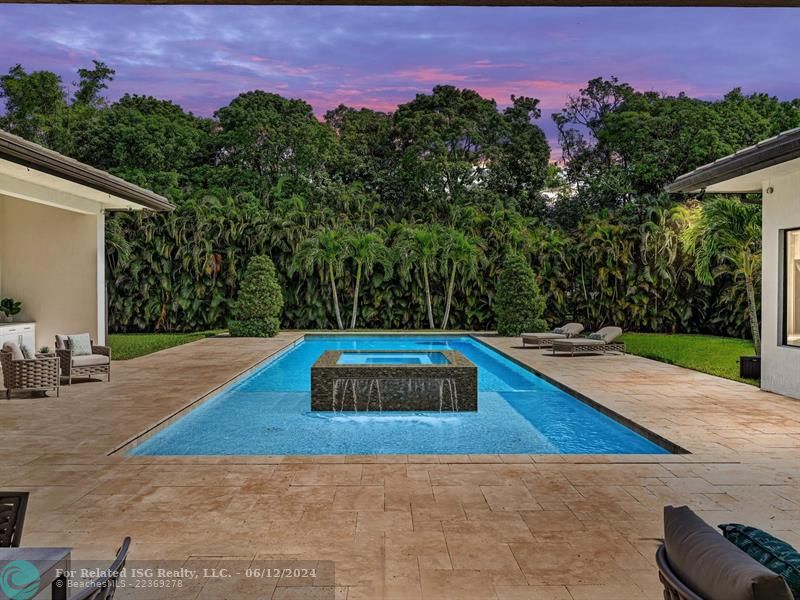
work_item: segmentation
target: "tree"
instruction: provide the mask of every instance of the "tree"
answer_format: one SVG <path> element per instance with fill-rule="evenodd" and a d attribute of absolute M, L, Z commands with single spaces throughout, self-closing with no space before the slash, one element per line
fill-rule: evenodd
<path fill-rule="evenodd" d="M 279 316 L 283 307 L 284 300 L 280 286 L 278 282 L 274 265 L 269 257 L 261 255 L 251 259 L 243 276 L 237 299 L 232 311 L 235 318 L 229 321 L 229 330 L 232 336 L 249 337 L 272 337 L 278 333 L 280 325 Z"/>
<path fill-rule="evenodd" d="M 105 101 L 100 95 L 101 91 L 108 88 L 108 83 L 114 80 L 115 70 L 111 68 L 102 61 L 93 60 L 94 69 L 79 68 L 78 71 L 79 80 L 76 85 L 77 89 L 74 95 L 74 103 L 80 105 L 95 107 L 102 105 Z"/>
<path fill-rule="evenodd" d="M 448 324 L 455 284 L 456 274 L 460 271 L 463 276 L 473 276 L 476 270 L 482 251 L 478 240 L 458 230 L 450 228 L 443 232 L 442 255 L 449 271 L 449 278 L 446 295 L 445 309 L 441 329 L 445 330 Z"/>
<path fill-rule="evenodd" d="M 689 253 L 693 256 L 696 278 L 709 286 L 722 275 L 728 274 L 745 282 L 747 315 L 750 325 L 755 352 L 760 355 L 761 344 L 756 293 L 756 286 L 761 264 L 761 207 L 745 204 L 733 199 L 723 198 L 704 203 L 697 217 L 684 232 L 683 241 Z"/>
<path fill-rule="evenodd" d="M 0 117 L 0 128 L 24 138 L 57 150 L 62 148 L 63 144 L 64 127 L 63 120 L 67 111 L 66 96 L 60 77 L 54 73 L 45 71 L 26 72 L 20 64 L 9 69 L 8 74 L 0 77 L 0 98 L 5 99 L 5 114 Z"/>
<path fill-rule="evenodd" d="M 336 278 L 342 268 L 348 251 L 347 242 L 344 231 L 337 229 L 320 229 L 301 243 L 295 256 L 292 268 L 309 272 L 317 269 L 324 274 L 323 278 L 328 280 L 333 301 L 336 321 L 339 329 L 344 329 L 338 298 Z"/>
<path fill-rule="evenodd" d="M 500 335 L 507 336 L 518 336 L 524 332 L 545 331 L 547 324 L 542 318 L 546 303 L 541 293 L 534 273 L 530 265 L 520 254 L 510 253 L 506 258 L 497 285 L 497 290 L 494 302 L 494 310 L 497 320 L 497 330 Z"/>
<path fill-rule="evenodd" d="M 350 234 L 347 240 L 347 254 L 356 264 L 354 291 L 350 328 L 355 329 L 358 311 L 359 294 L 362 275 L 369 276 L 377 264 L 381 264 L 386 271 L 391 271 L 391 262 L 386 243 L 385 237 L 381 231 L 377 230 L 372 232 L 356 231 Z"/>
<path fill-rule="evenodd" d="M 435 324 L 432 307 L 432 298 L 430 282 L 430 269 L 435 262 L 441 249 L 441 229 L 435 225 L 421 226 L 405 227 L 401 232 L 396 245 L 396 253 L 400 256 L 401 270 L 407 273 L 412 265 L 418 265 L 421 270 L 424 288 L 426 312 L 429 328 L 434 330 Z"/>

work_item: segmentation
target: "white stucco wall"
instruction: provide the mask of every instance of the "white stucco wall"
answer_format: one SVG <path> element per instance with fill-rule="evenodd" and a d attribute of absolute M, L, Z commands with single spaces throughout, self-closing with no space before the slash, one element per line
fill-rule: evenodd
<path fill-rule="evenodd" d="M 102 282 L 103 268 L 102 245 L 98 246 L 98 234 L 101 245 L 104 221 L 102 214 L 83 214 L 37 203 L 0 195 L 0 296 L 10 296 L 23 302 L 23 312 L 14 319 L 36 321 L 37 349 L 44 345 L 53 347 L 55 334 L 89 332 L 94 339 L 102 343 L 104 332 L 104 316 L 103 299 L 99 295 L 98 282 Z"/>
<path fill-rule="evenodd" d="M 763 182 L 763 254 L 762 277 L 762 372 L 761 386 L 765 390 L 784 394 L 800 399 L 800 347 L 792 347 L 782 346 L 782 320 L 779 284 L 784 257 L 779 254 L 781 230 L 800 228 L 800 171 L 796 171 L 792 174 Z M 773 187 L 773 193 L 766 193 L 769 187 Z"/>

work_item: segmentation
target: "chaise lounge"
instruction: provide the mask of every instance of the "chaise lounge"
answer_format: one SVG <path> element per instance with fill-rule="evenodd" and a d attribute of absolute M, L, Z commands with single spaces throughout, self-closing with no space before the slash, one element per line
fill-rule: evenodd
<path fill-rule="evenodd" d="M 583 325 L 579 323 L 567 323 L 563 327 L 555 328 L 552 332 L 526 333 L 521 334 L 523 347 L 530 346 L 538 348 L 547 347 L 551 346 L 554 340 L 559 340 L 571 338 L 578 336 L 584 329 Z"/>
<path fill-rule="evenodd" d="M 552 343 L 552 351 L 554 355 L 558 352 L 569 353 L 572 357 L 577 353 L 590 353 L 625 352 L 625 343 L 614 341 L 621 336 L 623 332 L 621 328 L 612 326 L 603 328 L 585 338 L 574 338 L 554 340 Z"/>

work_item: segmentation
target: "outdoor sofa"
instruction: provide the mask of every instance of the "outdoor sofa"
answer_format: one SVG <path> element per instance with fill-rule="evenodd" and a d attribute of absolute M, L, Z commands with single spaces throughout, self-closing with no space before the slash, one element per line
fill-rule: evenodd
<path fill-rule="evenodd" d="M 687 507 L 665 506 L 664 511 L 664 541 L 657 550 L 656 561 L 660 581 L 664 588 L 664 600 L 799 600 L 797 588 L 800 571 L 800 556 L 791 546 L 758 529 L 737 524 L 720 525 L 723 536 Z"/>
<path fill-rule="evenodd" d="M 554 340 L 552 343 L 552 351 L 554 355 L 558 352 L 568 353 L 573 357 L 576 353 L 615 352 L 625 352 L 625 346 L 623 342 L 616 342 L 614 341 L 622 335 L 622 328 L 612 326 L 603 328 L 585 338 L 573 338 Z"/>
<path fill-rule="evenodd" d="M 547 347 L 551 346 L 554 340 L 566 339 L 574 337 L 578 335 L 584 330 L 584 326 L 579 323 L 566 323 L 563 327 L 555 328 L 552 332 L 529 333 L 521 333 L 523 347 L 530 346 L 538 348 Z"/>

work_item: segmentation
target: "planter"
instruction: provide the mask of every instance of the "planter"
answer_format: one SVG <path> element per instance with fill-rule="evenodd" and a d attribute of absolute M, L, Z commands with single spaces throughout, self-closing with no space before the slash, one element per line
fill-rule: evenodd
<path fill-rule="evenodd" d="M 761 356 L 740 356 L 740 376 L 743 378 L 756 379 L 760 379 L 761 373 Z"/>

